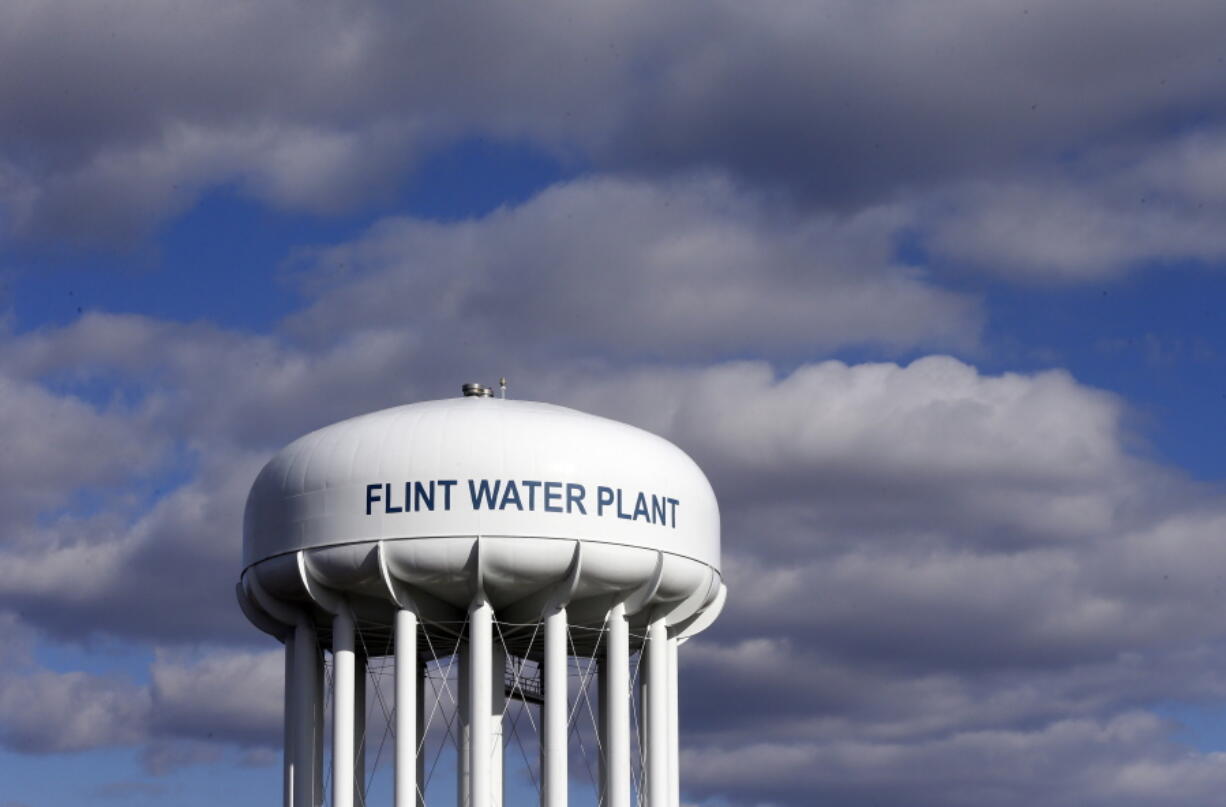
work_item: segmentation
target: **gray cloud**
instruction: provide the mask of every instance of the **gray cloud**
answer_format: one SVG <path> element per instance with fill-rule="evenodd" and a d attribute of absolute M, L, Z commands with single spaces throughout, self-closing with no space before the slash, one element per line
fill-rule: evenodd
<path fill-rule="evenodd" d="M 241 637 L 250 635 L 233 602 L 234 563 L 241 550 L 241 514 L 246 492 L 260 462 L 253 457 L 211 456 L 198 478 L 161 497 L 150 511 L 130 523 L 107 514 L 91 519 L 65 521 L 37 531 L 42 539 L 8 543 L 0 556 L 0 601 L 22 612 L 29 620 L 59 636 L 81 638 L 98 632 L 189 643 L 208 637 Z"/>
<path fill-rule="evenodd" d="M 1192 754 L 1171 740 L 1174 726 L 1143 711 L 1168 702 L 1217 702 L 1226 692 L 1215 612 L 1224 580 L 1217 572 L 1223 502 L 1219 490 L 1203 490 L 1127 454 L 1122 403 L 1058 373 L 988 377 L 953 359 L 933 357 L 908 366 L 819 364 L 779 377 L 766 365 L 743 363 L 676 373 L 655 369 L 569 387 L 580 405 L 639 423 L 673 437 L 711 471 L 725 509 L 725 566 L 730 589 L 729 607 L 709 635 L 685 648 L 691 794 L 729 799 L 735 804 L 879 803 L 1021 803 L 1035 799 L 1069 804 L 1152 803 L 1151 784 L 1185 776 L 1193 783 L 1172 796 L 1178 804 L 1203 802 L 1223 775 L 1215 756 Z M 1114 727 L 1133 718 L 1150 721 L 1143 741 L 1118 742 Z M 1100 732 L 1099 753 L 1061 746 L 1073 727 L 1087 736 Z M 963 752 L 979 747 L 1001 764 L 968 766 Z M 1094 776 L 1081 780 L 1078 763 L 1094 768 Z M 1031 772 L 1016 780 L 1001 765 Z"/>
<path fill-rule="evenodd" d="M 133 744 L 142 739 L 149 708 L 148 696 L 138 687 L 122 679 L 96 677 L 80 672 L 59 673 L 38 670 L 20 675 L 0 677 L 0 742 L 10 749 L 40 753 L 81 750 L 107 746 Z"/>
<path fill-rule="evenodd" d="M 101 410 L 74 396 L 54 394 L 40 385 L 0 373 L 0 434 L 4 435 L 4 450 L 0 455 L 0 521 L 73 506 L 73 494 L 84 488 L 113 489 L 153 469 L 161 458 L 166 445 L 132 414 L 119 406 Z"/>
<path fill-rule="evenodd" d="M 931 358 L 908 366 L 826 364 L 804 367 L 778 382 L 766 364 L 729 364 L 703 371 L 642 370 L 592 376 L 576 369 L 545 380 L 545 396 L 626 418 L 676 438 L 712 470 L 735 530 L 771 518 L 779 528 L 765 547 L 795 551 L 823 535 L 820 547 L 880 533 L 963 537 L 963 543 L 982 542 L 985 529 L 1004 548 L 1035 541 L 1041 545 L 1109 527 L 1122 492 L 1131 493 L 1130 461 L 1120 446 L 1118 403 L 1059 374 L 984 378 L 954 359 Z M 107 513 L 89 522 L 63 521 L 47 537 L 10 550 L 0 580 L 0 595 L 59 634 L 103 629 L 168 639 L 189 625 L 193 636 L 241 635 L 244 626 L 228 600 L 242 500 L 265 451 L 234 449 L 260 431 L 267 450 L 331 416 L 339 401 L 331 392 L 370 369 L 352 361 L 351 343 L 312 357 L 259 338 L 248 342 L 201 328 L 175 328 L 143 320 L 94 316 L 55 335 L 42 333 L 15 347 L 10 361 L 30 374 L 51 372 L 77 350 L 85 362 L 128 373 L 128 356 L 139 355 L 151 372 L 166 373 L 166 392 L 155 391 L 141 408 L 168 435 L 191 436 L 192 452 L 201 451 L 196 477 L 127 525 Z M 348 390 L 350 412 L 372 406 L 370 381 Z M 252 353 L 268 355 L 267 370 L 246 360 Z"/>
<path fill-rule="evenodd" d="M 275 205 L 326 212 L 388 191 L 410 161 L 445 138 L 464 132 L 527 141 L 616 170 L 669 172 L 716 168 L 797 198 L 846 207 L 898 190 L 1066 150 L 1120 126 L 1141 139 L 1223 89 L 1215 32 L 1223 12 L 1216 2 L 1189 0 L 1174 14 L 1142 2 L 1069 4 L 1046 0 L 1022 8 L 951 0 L 923 6 L 834 2 L 775 5 L 769 14 L 737 4 L 598 4 L 579 16 L 557 3 L 527 16 L 512 10 L 305 3 L 166 5 L 159 12 L 133 13 L 120 3 L 63 2 L 8 4 L 0 42 L 10 67 L 0 85 L 0 196 L 10 233 L 106 240 L 131 235 L 186 207 L 202 189 L 231 184 Z"/>
<path fill-rule="evenodd" d="M 980 320 L 975 299 L 930 285 L 917 270 L 897 264 L 892 252 L 902 220 L 892 208 L 869 209 L 852 216 L 794 216 L 734 192 L 727 183 L 716 179 L 653 185 L 602 179 L 579 181 L 549 189 L 518 208 L 501 210 L 479 221 L 448 225 L 396 219 L 380 222 L 356 242 L 321 251 L 309 264 L 308 282 L 318 301 L 288 321 L 286 328 L 308 340 L 332 339 L 356 326 L 406 331 L 414 343 L 454 355 L 512 347 L 552 353 L 693 356 L 721 355 L 752 345 L 759 351 L 809 350 L 852 344 L 871 344 L 896 349 L 919 345 L 970 346 L 976 339 Z"/>
<path fill-rule="evenodd" d="M 627 419 L 675 438 L 710 469 L 726 506 L 727 569 L 734 599 L 710 638 L 691 647 L 698 665 L 687 665 L 688 698 L 722 703 L 731 685 L 749 692 L 714 721 L 692 718 L 696 755 L 790 738 L 789 742 L 946 743 L 969 732 L 1034 732 L 1033 726 L 1072 719 L 1108 722 L 1123 711 L 1177 698 L 1212 698 L 1226 690 L 1193 650 L 1211 639 L 1215 580 L 1205 564 L 1163 562 L 1164 557 L 1203 558 L 1218 530 L 1220 503 L 1210 494 L 1196 511 L 1193 490 L 1127 454 L 1120 400 L 1078 384 L 1065 373 L 987 376 L 952 358 L 933 357 L 907 365 L 822 363 L 779 376 L 765 363 L 744 362 L 692 369 L 560 370 L 540 380 L 542 395 Z M 98 545 L 110 564 L 84 553 L 22 558 L 6 582 L 6 594 L 51 630 L 84 629 L 132 635 L 252 637 L 229 602 L 238 531 L 219 542 L 216 525 L 233 522 L 260 453 L 228 452 L 225 446 L 247 438 L 245 422 L 273 422 L 288 396 L 322 403 L 297 417 L 324 417 L 333 403 L 322 400 L 340 367 L 260 338 L 247 342 L 200 328 L 174 328 L 143 320 L 97 317 L 58 334 L 38 334 L 9 354 L 12 366 L 37 375 L 81 352 L 93 363 L 128 372 L 119 360 L 136 341 L 169 388 L 151 397 L 158 407 L 183 384 L 207 400 L 210 377 L 188 369 L 221 366 L 249 349 L 269 351 L 271 371 L 244 376 L 242 417 L 201 407 L 158 420 L 169 433 L 208 435 L 210 451 L 197 479 L 163 498 L 147 515 Z M 217 687 L 257 657 L 240 655 L 211 664 L 164 658 L 154 668 L 150 765 L 162 771 L 211 734 L 242 743 L 269 741 L 276 719 L 217 693 L 218 711 L 200 710 L 176 694 Z M 285 386 L 278 368 L 288 361 L 315 369 Z M 279 666 L 271 653 L 259 663 L 271 681 Z M 137 593 L 127 593 L 136 573 L 148 583 Z M 778 674 L 763 689 L 761 664 Z M 190 586 L 174 570 L 197 569 Z M 219 613 L 235 617 L 219 634 Z"/>
<path fill-rule="evenodd" d="M 935 253 L 934 264 L 951 263 L 1022 281 L 1050 283 L 1075 283 L 1114 277 L 1146 265 L 1185 261 L 1217 263 L 1226 255 L 1226 238 L 1218 225 L 1226 206 L 1221 187 L 1226 178 L 1226 136 L 1220 128 L 1207 128 L 1140 146 L 1101 148 L 1065 161 L 1057 168 L 1028 172 L 1025 176 L 1003 177 L 950 185 L 918 204 L 914 214 L 931 230 L 926 241 Z"/>
<path fill-rule="evenodd" d="M 862 345 L 886 355 L 976 347 L 982 315 L 977 297 L 943 284 L 942 272 L 969 267 L 1011 278 L 1084 282 L 1166 258 L 1220 261 L 1224 141 L 1215 123 L 1188 114 L 1221 93 L 1221 3 L 1031 3 L 1024 7 L 942 0 L 935 3 L 680 4 L 469 10 L 384 3 L 168 4 L 135 12 L 122 3 L 7 3 L 0 13 L 0 225 L 10 239 L 128 243 L 223 186 L 277 208 L 327 215 L 389 195 L 422 156 L 464 134 L 522 142 L 598 172 L 477 220 L 446 224 L 388 217 L 351 242 L 301 252 L 293 266 L 310 303 L 267 336 L 107 313 L 0 341 L 0 636 L 10 664 L 0 676 L 0 745 L 30 754 L 134 746 L 153 775 L 220 758 L 228 745 L 265 764 L 278 735 L 280 657 L 233 606 L 242 498 L 261 461 L 290 438 L 351 413 L 453 393 L 458 381 L 510 375 L 513 395 L 557 401 L 631 421 L 675 439 L 709 471 L 724 505 L 729 610 L 683 653 L 687 796 L 716 804 L 1203 805 L 1226 785 L 1221 756 L 1188 750 L 1164 706 L 1221 702 L 1226 695 L 1219 611 L 1226 498 L 1136 454 L 1125 402 L 1060 372 L 990 376 L 948 356 L 897 364 L 820 362 L 820 352 Z M 120 636 L 159 648 L 147 682 L 38 667 L 40 639 Z M 101 405 L 87 391 L 113 383 L 135 391 Z M 907 238 L 928 250 L 926 268 L 898 257 Z M 119 797 L 149 790 L 130 780 L 95 791 Z"/>
<path fill-rule="evenodd" d="M 1179 780 L 1173 803 L 1195 803 L 1220 782 L 1214 758 L 1187 754 L 1170 740 L 1174 725 L 1147 712 L 1155 703 L 1218 698 L 1226 694 L 1211 616 L 1218 588 L 1209 557 L 1222 520 L 1220 500 L 1176 481 L 1161 482 L 1179 496 L 1128 506 L 1139 484 L 1162 474 L 1126 452 L 1122 402 L 1060 374 L 985 376 L 953 358 L 933 357 L 907 365 L 822 363 L 779 376 L 766 364 L 747 362 L 692 369 L 561 370 L 541 382 L 544 395 L 628 419 L 676 438 L 711 470 L 725 502 L 730 608 L 710 634 L 685 648 L 686 784 L 692 798 L 718 795 L 734 804 L 804 804 L 819 796 L 854 803 L 966 803 L 991 796 L 993 803 L 1144 803 L 1159 785 Z M 216 524 L 232 521 L 257 459 L 221 450 L 243 432 L 238 420 L 199 410 L 217 465 L 202 465 L 200 478 L 164 498 L 135 528 L 117 534 L 121 564 L 86 564 L 104 584 L 82 597 L 73 618 L 97 630 L 142 635 L 192 623 L 194 597 L 210 612 L 233 611 L 230 600 L 166 574 L 189 565 L 213 570 L 201 578 L 217 588 L 233 579 L 237 544 L 217 541 Z M 123 735 L 81 732 L 39 739 L 12 728 L 9 743 L 31 749 L 141 743 L 151 772 L 218 758 L 219 742 L 260 747 L 276 741 L 278 653 L 207 652 L 161 654 L 148 689 L 128 687 L 125 702 L 141 704 L 143 721 Z M 163 628 L 124 603 L 125 569 L 141 569 L 144 580 L 167 579 L 143 591 L 144 609 L 164 613 Z M 194 342 L 205 357 L 227 342 L 200 330 L 155 330 L 160 343 Z M 34 351 L 10 353 L 15 365 L 34 372 L 64 347 L 42 333 Z M 280 391 L 267 397 L 252 376 L 248 417 L 281 406 Z M 888 480 L 930 476 L 921 496 L 899 495 Z M 334 380 L 326 371 L 296 390 L 312 401 Z M 70 693 L 99 684 L 53 679 Z M 1029 508 L 1008 507 L 1014 493 L 1031 495 Z M 967 758 L 1003 760 L 997 766 L 964 767 Z M 181 344 L 154 356 L 198 355 Z M 261 685 L 239 690 L 228 686 L 237 676 Z M 1000 542 L 991 526 L 1010 528 L 1014 538 Z M 41 595 L 53 611 L 58 582 Z M 733 769 L 731 756 L 758 762 Z M 176 369 L 172 386 L 192 377 Z M 282 387 L 273 371 L 267 389 Z"/>
<path fill-rule="evenodd" d="M 839 804 L 980 805 L 1022 805 L 1040 802 L 1058 805 L 1162 804 L 1199 805 L 1211 802 L 1226 781 L 1226 767 L 1219 755 L 1190 754 L 1167 741 L 1168 726 L 1152 715 L 1128 711 L 1106 721 L 1063 719 L 1036 729 L 969 731 L 926 742 L 908 743 L 837 741 L 826 743 L 787 743 L 756 742 L 730 750 L 689 751 L 682 757 L 692 793 L 732 798 L 733 803 L 809 803 L 813 800 L 837 800 Z"/>
<path fill-rule="evenodd" d="M 272 746 L 279 744 L 282 711 L 283 655 L 278 649 L 254 654 L 211 648 L 189 656 L 161 653 L 151 668 L 154 730 L 166 735 L 236 741 L 245 745 Z"/>
<path fill-rule="evenodd" d="M 1143 800 L 1142 770 L 1158 782 L 1187 777 L 1174 802 L 1191 803 L 1220 776 L 1213 757 L 1178 755 L 1173 723 L 1152 717 L 1155 704 L 1218 699 L 1226 692 L 1214 614 L 1221 584 L 1213 573 L 1224 509 L 1219 490 L 1201 488 L 1131 453 L 1125 402 L 1060 372 L 990 376 L 953 357 L 931 356 L 908 364 L 817 362 L 782 374 L 764 360 L 685 365 L 593 363 L 590 346 L 580 345 L 514 383 L 535 396 L 626 419 L 675 439 L 708 469 L 724 503 L 729 608 L 714 629 L 686 649 L 687 774 L 694 796 L 722 796 L 734 803 L 808 804 L 819 793 L 853 802 L 902 803 L 904 791 L 933 803 L 961 803 L 996 787 L 998 802 Z M 72 673 L 28 672 L 4 684 L 14 700 L 107 704 L 106 720 L 35 731 L 17 716 L 3 718 L 8 746 L 34 750 L 140 744 L 151 772 L 217 758 L 221 743 L 258 748 L 276 740 L 277 653 L 183 651 L 206 637 L 223 646 L 265 640 L 242 622 L 232 602 L 242 497 L 262 458 L 295 434 L 343 415 L 415 397 L 454 375 L 472 347 L 427 339 L 363 307 L 340 300 L 367 277 L 392 281 L 404 245 L 394 238 L 385 258 L 318 292 L 321 302 L 274 336 L 257 336 L 98 313 L 69 326 L 10 338 L 0 355 L 6 374 L 33 388 L 51 378 L 70 391 L 72 368 L 86 368 L 91 377 L 144 382 L 123 418 L 194 458 L 187 480 L 145 509 L 68 517 L 28 528 L 51 552 L 7 540 L 0 568 L 0 601 L 54 635 L 113 634 L 164 644 L 148 687 Z M 965 773 L 966 754 L 987 754 L 1035 777 Z M 707 775 L 736 754 L 774 759 L 750 770 Z M 235 675 L 262 683 L 247 693 L 225 689 Z M 507 332 L 511 344 L 533 349 L 538 337 Z M 1072 762 L 1078 743 L 1094 743 L 1077 770 Z M 450 244 L 464 227 L 432 230 Z M 84 405 L 68 413 L 89 422 L 97 413 Z M 695 706 L 727 703 L 717 715 Z M 555 339 L 579 327 L 561 323 Z M 464 321 L 461 305 L 444 315 Z M 372 235 L 360 247 L 379 253 Z"/>
<path fill-rule="evenodd" d="M 6 617 L 2 626 L 5 638 L 14 638 L 16 652 L 0 675 L 0 745 L 15 752 L 37 754 L 86 751 L 101 748 L 140 746 L 146 769 L 159 775 L 180 766 L 218 759 L 227 743 L 250 749 L 265 749 L 280 745 L 282 655 L 279 649 L 254 653 L 217 647 L 156 651 L 148 685 L 120 675 L 97 675 L 81 671 L 60 672 L 40 666 L 29 653 L 23 657 L 22 643 L 33 641 L 30 627 Z"/>

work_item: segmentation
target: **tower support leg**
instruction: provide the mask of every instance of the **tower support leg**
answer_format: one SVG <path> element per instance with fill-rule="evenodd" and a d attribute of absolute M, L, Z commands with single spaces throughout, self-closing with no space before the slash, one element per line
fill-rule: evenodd
<path fill-rule="evenodd" d="M 568 750 L 567 737 L 568 686 L 567 671 L 567 617 L 565 608 L 559 608 L 545 618 L 545 649 L 543 674 L 544 690 L 542 745 L 542 807 L 567 807 Z"/>
<path fill-rule="evenodd" d="M 643 690 L 644 698 L 642 718 L 645 724 L 645 767 L 646 807 L 671 807 L 669 793 L 669 691 L 667 679 L 668 644 L 667 627 L 663 618 L 649 622 L 647 640 L 644 648 L 646 684 Z"/>
<path fill-rule="evenodd" d="M 304 618 L 296 625 L 293 635 L 293 652 L 292 669 L 287 669 L 287 709 L 292 712 L 293 780 L 293 807 L 315 807 L 319 804 L 320 752 L 322 744 L 322 724 L 319 699 L 322 661 L 313 624 Z M 292 721 L 287 716 L 287 732 Z"/>
<path fill-rule="evenodd" d="M 363 652 L 355 652 L 354 687 L 354 807 L 366 807 L 366 724 L 367 702 L 366 698 L 367 684 L 368 656 Z"/>
<path fill-rule="evenodd" d="M 491 717 L 492 703 L 492 606 L 482 599 L 475 602 L 470 610 L 469 656 L 467 697 L 469 712 L 470 739 L 468 745 L 469 807 L 492 807 L 492 742 L 493 738 Z"/>
<path fill-rule="evenodd" d="M 411 610 L 402 608 L 396 612 L 394 642 L 395 664 L 394 672 L 395 712 L 394 807 L 417 807 L 418 772 L 417 753 L 419 739 L 418 724 L 420 667 L 417 656 L 417 615 Z"/>
<path fill-rule="evenodd" d="M 284 639 L 284 690 L 283 715 L 283 807 L 299 807 L 301 797 L 296 795 L 297 773 L 297 766 L 300 760 L 298 725 L 300 717 L 297 711 L 296 687 L 301 686 L 296 674 L 296 649 L 298 638 L 295 631 L 291 631 Z"/>
<path fill-rule="evenodd" d="M 471 677 L 472 661 L 471 635 L 468 642 L 462 643 L 459 650 L 457 684 L 459 702 L 457 710 L 457 790 L 457 807 L 468 807 L 471 803 L 471 744 L 472 736 L 471 705 Z"/>
<path fill-rule="evenodd" d="M 679 760 L 679 732 L 678 639 L 672 636 L 667 643 L 667 681 L 669 694 L 668 711 L 668 724 L 669 732 L 668 743 L 669 789 L 670 807 L 680 807 Z"/>
<path fill-rule="evenodd" d="M 333 679 L 332 796 L 332 807 L 353 807 L 355 781 L 354 772 L 355 682 L 354 624 L 351 617 L 345 610 L 333 616 L 333 657 L 334 675 Z"/>
<path fill-rule="evenodd" d="M 607 807 L 630 807 L 630 751 L 631 745 L 629 700 L 630 696 L 629 677 L 629 634 L 624 603 L 619 603 L 610 611 L 606 636 L 605 656 L 601 671 L 604 690 L 601 700 L 604 714 L 603 726 L 605 735 L 602 739 L 604 766 L 603 784 L 605 789 L 603 804 Z"/>
<path fill-rule="evenodd" d="M 417 662 L 417 678 L 416 682 L 417 702 L 418 706 L 416 720 L 416 770 L 417 796 L 416 807 L 425 807 L 425 748 L 424 744 L 426 723 L 426 662 Z M 405 807 L 413 807 L 412 802 Z"/>
<path fill-rule="evenodd" d="M 491 647 L 490 672 L 490 733 L 488 749 L 490 764 L 489 779 L 490 807 L 502 807 L 504 798 L 504 752 L 503 717 L 506 707 L 505 675 L 506 671 L 506 653 L 499 641 Z"/>

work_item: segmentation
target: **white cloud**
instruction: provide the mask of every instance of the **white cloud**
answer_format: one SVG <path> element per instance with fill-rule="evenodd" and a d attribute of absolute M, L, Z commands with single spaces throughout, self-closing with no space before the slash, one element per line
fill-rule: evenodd
<path fill-rule="evenodd" d="M 649 368 L 593 376 L 580 383 L 563 376 L 545 387 L 546 398 L 568 400 L 580 408 L 621 418 L 666 435 L 691 452 L 713 477 L 722 500 L 733 505 L 732 525 L 750 528 L 764 519 L 786 535 L 800 530 L 860 537 L 877 530 L 916 534 L 934 530 L 980 543 L 1012 543 L 1028 535 L 1042 543 L 1097 533 L 1110 526 L 1124 497 L 1146 498 L 1137 480 L 1156 485 L 1161 475 L 1124 450 L 1123 403 L 1112 395 L 1081 385 L 1063 371 L 987 376 L 955 358 L 932 355 L 904 366 L 888 363 L 846 364 L 834 361 L 802 366 L 781 377 L 765 362 L 737 362 L 684 370 Z"/>

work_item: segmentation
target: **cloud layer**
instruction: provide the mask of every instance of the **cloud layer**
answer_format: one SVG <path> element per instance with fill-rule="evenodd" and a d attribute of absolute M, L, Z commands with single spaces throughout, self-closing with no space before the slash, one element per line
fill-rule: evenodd
<path fill-rule="evenodd" d="M 279 740 L 280 656 L 234 607 L 243 498 L 262 461 L 294 436 L 361 411 L 454 394 L 460 381 L 510 376 L 512 395 L 566 404 L 639 424 L 679 443 L 711 476 L 723 508 L 729 605 L 719 622 L 682 653 L 686 799 L 712 805 L 1206 805 L 1226 786 L 1226 755 L 1189 746 L 1171 712 L 1226 699 L 1226 644 L 1216 618 L 1226 586 L 1226 494 L 1151 457 L 1129 401 L 1059 368 L 1008 373 L 990 353 L 992 296 L 1021 283 L 1052 293 L 1177 263 L 1217 267 L 1225 255 L 1226 170 L 1220 2 L 939 2 L 610 3 L 474 9 L 389 3 L 7 2 L 0 25 L 0 247 L 135 247 L 218 188 L 249 198 L 262 212 L 358 215 L 365 224 L 346 240 L 286 244 L 283 273 L 305 302 L 282 320 L 250 331 L 121 311 L 90 311 L 68 324 L 0 330 L 0 630 L 10 661 L 0 673 L 0 746 L 29 755 L 139 747 L 147 771 L 160 776 L 233 750 L 264 762 Z M 557 162 L 557 182 L 480 217 L 436 222 L 386 205 L 431 156 L 473 139 L 519 146 Z M 122 672 L 64 668 L 48 650 L 123 642 L 153 658 Z M 116 782 L 95 797 L 154 794 L 156 782 Z M 5 251 L 6 273 L 38 269 Z"/>
<path fill-rule="evenodd" d="M 1129 452 L 1124 402 L 1058 371 L 992 376 L 949 356 L 930 356 L 907 364 L 820 362 L 780 374 L 765 361 L 733 361 L 701 366 L 639 365 L 593 369 L 571 358 L 538 378 L 540 396 L 640 423 L 677 441 L 708 469 L 725 508 L 725 556 L 732 601 L 720 623 L 686 649 L 687 780 L 694 796 L 801 804 L 818 794 L 854 803 L 896 799 L 909 788 L 936 803 L 968 803 L 997 788 L 1001 805 L 1047 796 L 1059 803 L 1142 802 L 1158 783 L 1180 780 L 1191 804 L 1220 783 L 1221 766 L 1214 756 L 1189 756 L 1172 739 L 1173 726 L 1146 706 L 1223 697 L 1214 609 L 1222 584 L 1212 562 L 1226 511 L 1220 496 Z M 294 431 L 336 416 L 329 393 L 349 372 L 329 347 L 97 314 L 65 329 L 31 334 L 11 342 L 6 365 L 28 385 L 81 361 L 100 373 L 157 379 L 121 416 L 197 456 L 189 479 L 138 515 L 94 513 L 41 528 L 61 542 L 60 553 L 7 548 L 0 598 L 40 628 L 64 636 L 99 633 L 159 641 L 171 649 L 156 659 L 148 687 L 76 673 L 30 670 L 4 683 L 13 705 L 34 696 L 70 711 L 86 700 L 94 707 L 55 730 L 10 718 L 7 746 L 37 752 L 147 743 L 154 771 L 214 755 L 217 740 L 248 746 L 276 742 L 277 654 L 183 655 L 199 637 L 256 642 L 228 600 L 237 553 L 237 513 L 263 451 L 243 452 L 257 423 L 269 451 Z M 386 361 L 413 371 L 406 395 L 438 374 L 437 351 L 402 339 Z M 1025 765 L 1030 775 L 1014 779 L 990 771 L 950 783 L 970 752 Z M 221 369 L 263 354 L 273 371 L 241 370 L 241 395 L 209 397 Z M 352 388 L 343 405 L 358 410 L 378 406 L 385 387 Z M 339 343 L 371 338 L 372 318 L 362 313 Z M 737 754 L 764 761 L 734 777 L 723 760 Z M 288 398 L 303 402 L 291 427 L 276 421 Z M 1081 742 L 1099 749 L 1080 766 L 1065 763 Z M 732 691 L 738 706 L 712 713 L 700 704 L 725 701 Z M 235 677 L 264 683 L 242 692 L 226 688 Z M 84 422 L 107 414 L 76 399 Z M 373 275 L 413 271 L 389 262 Z M 124 364 L 136 344 L 144 362 Z M 176 569 L 195 569 L 189 584 Z"/>
<path fill-rule="evenodd" d="M 1202 98 L 1221 92 L 1220 3 L 1185 0 L 1176 14 L 1142 2 L 1077 4 L 1045 0 L 1020 7 L 949 0 L 934 4 L 781 3 L 751 10 L 738 3 L 596 4 L 579 16 L 557 3 L 526 16 L 507 9 L 408 8 L 378 0 L 341 6 L 327 2 L 193 5 L 169 1 L 137 14 L 125 1 L 85 2 L 8 3 L 0 42 L 12 66 L 0 84 L 0 205 L 10 234 L 100 240 L 125 239 L 188 207 L 204 189 L 233 185 L 276 206 L 324 213 L 381 197 L 416 157 L 461 134 L 530 141 L 563 157 L 642 174 L 722 170 L 744 182 L 834 208 L 882 200 L 892 193 L 1059 154 L 1113 135 L 1149 142 L 1162 127 L 1190 119 Z M 53 44 L 62 57 L 49 69 L 45 57 Z"/>

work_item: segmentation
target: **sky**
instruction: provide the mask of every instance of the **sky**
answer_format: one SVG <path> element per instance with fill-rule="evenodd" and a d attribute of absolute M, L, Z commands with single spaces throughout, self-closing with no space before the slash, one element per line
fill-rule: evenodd
<path fill-rule="evenodd" d="M 0 6 L 0 757 L 0 806 L 269 804 L 279 794 L 280 648 L 238 612 L 242 503 L 259 467 L 290 439 L 339 419 L 403 403 L 455 396 L 462 382 L 508 380 L 511 397 L 559 403 L 633 423 L 674 440 L 707 471 L 721 503 L 727 608 L 713 627 L 682 649 L 682 800 L 703 807 L 1141 807 L 1204 807 L 1226 792 L 1226 324 L 1226 5 L 1217 0 L 926 0 L 518 4 L 8 0 Z"/>

